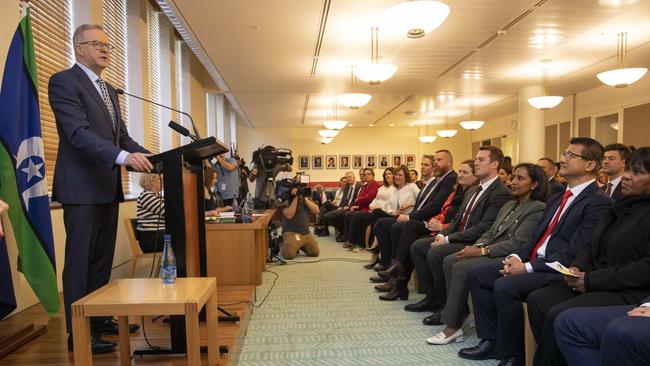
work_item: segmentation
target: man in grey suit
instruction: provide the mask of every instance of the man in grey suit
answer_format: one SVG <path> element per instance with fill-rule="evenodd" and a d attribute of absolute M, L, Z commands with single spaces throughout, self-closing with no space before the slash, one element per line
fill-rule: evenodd
<path fill-rule="evenodd" d="M 432 315 L 424 318 L 423 323 L 427 325 L 440 324 L 441 311 L 446 299 L 445 293 L 446 287 L 442 264 L 445 257 L 461 250 L 466 246 L 472 245 L 491 227 L 503 205 L 511 199 L 511 193 L 498 177 L 498 172 L 504 157 L 503 153 L 499 148 L 492 146 L 485 146 L 480 148 L 475 159 L 475 175 L 479 180 L 479 185 L 473 187 L 467 192 L 458 212 L 449 226 L 434 237 L 417 240 L 411 247 L 411 256 L 416 269 L 418 283 L 427 295 L 422 301 L 405 306 L 405 311 L 435 311 Z"/>
<path fill-rule="evenodd" d="M 66 236 L 65 263 L 63 273 L 63 284 L 67 331 L 70 335 L 68 339 L 68 348 L 72 351 L 72 337 L 70 304 L 109 282 L 115 247 L 119 202 L 124 200 L 121 182 L 121 166 L 126 165 L 138 171 L 150 171 L 152 166 L 147 157 L 148 151 L 130 138 L 121 115 L 118 98 L 114 88 L 101 79 L 100 75 L 110 64 L 112 46 L 101 26 L 84 24 L 78 27 L 73 36 L 76 64 L 70 69 L 54 74 L 49 81 L 49 101 L 55 115 L 59 141 L 58 154 L 55 169 L 52 199 L 61 203 L 63 207 Z M 100 339 L 101 334 L 117 334 L 117 324 L 110 318 L 95 318 L 90 322 L 93 333 L 92 346 L 93 353 L 111 352 L 116 344 Z M 136 331 L 138 326 L 131 326 L 130 331 Z"/>

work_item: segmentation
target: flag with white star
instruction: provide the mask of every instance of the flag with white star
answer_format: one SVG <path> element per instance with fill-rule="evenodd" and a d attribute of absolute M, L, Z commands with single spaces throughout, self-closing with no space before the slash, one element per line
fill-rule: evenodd
<path fill-rule="evenodd" d="M 53 316 L 58 312 L 60 305 L 57 286 L 53 237 L 44 161 L 44 152 L 40 121 L 35 56 L 28 8 L 21 20 L 12 40 L 7 56 L 0 92 L 0 160 L 0 198 L 10 205 L 8 217 L 13 230 L 13 240 L 8 238 L 7 245 L 16 244 L 18 251 L 17 269 L 22 273 L 48 313 Z M 16 307 L 11 280 L 11 276 L 1 276 L 0 281 L 0 320 Z M 0 255 L 0 259 L 7 257 Z"/>

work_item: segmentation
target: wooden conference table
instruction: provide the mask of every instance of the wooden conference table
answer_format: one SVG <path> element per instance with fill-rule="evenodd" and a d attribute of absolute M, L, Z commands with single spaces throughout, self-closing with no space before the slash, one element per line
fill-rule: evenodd
<path fill-rule="evenodd" d="M 230 285 L 260 285 L 262 281 L 262 274 L 266 269 L 266 259 L 268 255 L 268 223 L 273 217 L 275 209 L 255 211 L 251 223 L 222 223 L 206 221 L 206 264 L 208 277 L 216 277 L 219 286 Z"/>

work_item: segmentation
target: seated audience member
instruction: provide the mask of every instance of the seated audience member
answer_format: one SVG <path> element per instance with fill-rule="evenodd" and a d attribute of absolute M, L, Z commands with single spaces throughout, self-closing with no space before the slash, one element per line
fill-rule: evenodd
<path fill-rule="evenodd" d="M 223 202 L 218 192 L 216 194 L 214 191 L 215 185 L 217 181 L 216 172 L 213 168 L 209 167 L 204 170 L 204 190 L 205 212 L 205 216 L 217 216 L 221 212 L 231 211 L 233 207 L 229 206 L 224 206 Z"/>
<path fill-rule="evenodd" d="M 323 236 L 329 236 L 329 229 L 328 229 L 324 219 L 324 215 L 329 212 L 337 209 L 341 203 L 344 196 L 345 191 L 347 187 L 347 179 L 345 176 L 340 178 L 339 183 L 339 187 L 336 192 L 333 199 L 329 201 L 322 202 L 319 209 L 317 224 L 315 228 L 315 234 L 320 237 Z"/>
<path fill-rule="evenodd" d="M 424 182 L 418 179 L 418 174 L 417 170 L 413 169 L 411 169 L 409 170 L 411 181 L 411 182 L 415 183 L 420 190 L 424 187 Z"/>
<path fill-rule="evenodd" d="M 446 291 L 442 293 L 434 293 L 430 282 L 421 284 L 427 295 L 421 302 L 405 306 L 406 311 L 421 311 L 441 303 L 446 294 L 446 300 L 444 308 L 430 317 L 427 323 L 432 325 L 447 324 L 445 329 L 426 341 L 431 344 L 447 344 L 453 341 L 459 342 L 463 340 L 463 327 L 471 321 L 468 305 L 469 290 L 465 283 L 465 275 L 470 268 L 487 263 L 499 263 L 509 254 L 519 249 L 532 235 L 542 217 L 545 205 L 544 203 L 550 192 L 550 185 L 544 171 L 537 165 L 526 163 L 515 166 L 511 189 L 513 198 L 502 207 L 490 229 L 481 236 L 473 246 L 467 246 L 459 252 L 445 257 L 442 267 L 446 284 Z M 416 272 L 442 273 L 437 262 L 427 263 L 416 262 Z M 428 267 L 422 266 L 429 263 Z"/>
<path fill-rule="evenodd" d="M 162 251 L 164 243 L 165 225 L 165 219 L 164 202 L 161 196 L 161 181 L 159 176 L 155 174 L 148 174 L 141 174 L 139 183 L 143 190 L 137 198 L 137 217 L 136 236 L 141 249 L 145 253 L 150 253 L 158 251 Z"/>
<path fill-rule="evenodd" d="M 414 210 L 408 214 L 401 214 L 390 227 L 389 236 L 390 240 L 384 240 L 383 245 L 390 245 L 390 251 L 393 259 L 391 267 L 379 273 L 379 277 L 387 281 L 393 278 L 403 277 L 409 279 L 413 269 L 413 265 L 409 254 L 411 244 L 420 237 L 431 234 L 425 225 L 425 221 L 440 213 L 443 205 L 452 191 L 458 175 L 453 169 L 453 158 L 449 150 L 438 150 L 433 158 L 430 174 L 432 178 L 427 179 L 427 184 L 419 195 L 419 199 Z M 429 166 L 422 166 L 423 178 L 428 171 Z M 422 162 L 426 164 L 429 159 L 423 157 Z M 379 286 L 379 292 L 387 288 Z M 387 294 L 381 299 L 392 297 Z M 390 287 L 394 281 L 385 286 Z"/>
<path fill-rule="evenodd" d="M 329 199 L 327 193 L 321 184 L 317 184 L 313 189 L 311 193 L 311 197 L 312 201 L 318 205 L 320 209 L 320 207 L 323 203 L 328 201 Z"/>
<path fill-rule="evenodd" d="M 282 235 L 283 241 L 280 252 L 282 257 L 286 259 L 292 259 L 296 257 L 300 250 L 310 257 L 318 257 L 320 250 L 315 238 L 309 231 L 309 225 L 311 214 L 318 214 L 318 207 L 310 198 L 299 196 L 297 187 L 291 190 L 291 198 L 288 202 L 288 205 L 282 209 L 283 218 L 282 219 Z"/>
<path fill-rule="evenodd" d="M 491 146 L 483 146 L 477 154 L 474 163 L 475 173 L 480 182 L 466 193 L 461 207 L 450 225 L 434 237 L 429 236 L 415 241 L 410 248 L 410 253 L 412 260 L 420 270 L 416 271 L 418 282 L 423 281 L 430 287 L 429 291 L 437 296 L 425 307 L 435 312 L 441 310 L 445 302 L 445 279 L 442 270 L 442 262 L 447 255 L 453 254 L 475 243 L 492 225 L 496 218 L 499 211 L 512 197 L 511 193 L 502 183 L 498 176 L 498 171 L 503 159 L 503 153 L 499 148 Z M 405 285 L 409 278 L 404 278 L 396 282 L 395 290 L 400 292 L 404 298 L 408 296 L 408 290 Z M 434 318 L 429 317 L 424 320 L 425 324 Z"/>
<path fill-rule="evenodd" d="M 216 163 L 212 166 L 217 172 L 217 189 L 225 205 L 232 205 L 234 199 L 237 199 L 239 192 L 239 186 L 241 182 L 240 178 L 240 174 L 237 161 L 232 157 L 227 157 L 225 152 L 216 156 Z"/>
<path fill-rule="evenodd" d="M 474 174 L 474 160 L 465 160 L 459 165 L 457 183 L 454 188 L 453 192 L 449 195 L 442 208 L 439 214 L 430 219 L 427 224 L 428 228 L 433 236 L 450 225 L 453 219 L 459 210 L 464 197 L 464 193 L 479 182 L 477 177 Z"/>
<path fill-rule="evenodd" d="M 551 159 L 545 157 L 538 160 L 537 165 L 543 169 L 547 176 L 551 185 L 551 195 L 558 193 L 563 193 L 565 190 L 565 185 L 564 185 L 557 181 L 556 177 L 557 173 L 556 163 Z"/>
<path fill-rule="evenodd" d="M 566 363 L 557 345 L 554 329 L 554 322 L 558 314 L 569 308 L 592 306 L 634 305 L 650 295 L 650 147 L 643 147 L 628 155 L 628 166 L 621 182 L 623 198 L 607 211 L 594 230 L 592 240 L 586 241 L 569 268 L 575 277 L 565 275 L 564 280 L 532 292 L 527 299 L 530 324 L 538 345 L 535 357 L 537 365 L 565 365 Z"/>
<path fill-rule="evenodd" d="M 394 169 L 394 178 L 395 190 L 392 198 L 393 204 L 391 205 L 396 208 L 393 217 L 380 218 L 373 227 L 373 232 L 378 239 L 379 250 L 382 263 L 385 267 L 389 265 L 392 257 L 390 242 L 390 226 L 396 222 L 396 217 L 403 214 L 407 215 L 412 212 L 417 203 L 417 199 L 421 192 L 414 183 L 410 183 L 410 177 L 407 166 L 402 165 Z M 381 279 L 379 281 L 370 279 L 374 282 L 386 282 Z M 386 226 L 388 229 L 388 233 L 386 233 Z"/>
<path fill-rule="evenodd" d="M 341 203 L 337 209 L 329 212 L 324 215 L 325 228 L 330 225 L 335 227 L 336 242 L 343 242 L 344 217 L 353 205 L 357 198 L 361 185 L 360 181 L 355 183 L 355 177 L 354 172 L 350 171 L 346 173 L 347 186 Z M 360 175 L 361 179 L 363 180 L 363 175 Z"/>
<path fill-rule="evenodd" d="M 560 167 L 560 163 L 558 162 L 555 163 L 557 173 L 555 174 L 555 178 L 558 183 L 562 184 L 565 188 L 565 190 L 568 183 L 566 179 L 559 173 Z"/>
<path fill-rule="evenodd" d="M 343 237 L 346 241 L 343 245 L 344 248 L 350 248 L 355 252 L 360 252 L 361 248 L 365 248 L 365 230 L 366 226 L 362 224 L 365 216 L 369 215 L 369 205 L 376 197 L 380 184 L 373 178 L 375 177 L 373 169 L 367 168 L 363 170 L 363 182 L 357 198 L 352 206 L 344 218 L 344 233 Z"/>
<path fill-rule="evenodd" d="M 377 195 L 373 201 L 369 204 L 370 218 L 366 217 L 367 222 L 362 223 L 362 226 L 371 228 L 378 219 L 396 215 L 397 205 L 396 199 L 394 199 L 396 190 L 394 183 L 394 168 L 390 167 L 384 170 L 383 175 L 383 185 L 379 187 Z M 364 268 L 370 269 L 379 263 L 379 245 L 377 241 L 373 241 L 373 246 L 368 250 L 371 254 L 371 258 L 368 264 L 364 265 Z"/>
<path fill-rule="evenodd" d="M 501 181 L 506 187 L 510 188 L 511 180 L 510 175 L 511 177 L 511 172 L 509 172 L 505 169 L 504 168 L 500 168 L 498 174 Z"/>
<path fill-rule="evenodd" d="M 593 366 L 608 365 L 627 366 L 650 365 L 650 339 L 647 332 L 650 327 L 650 297 L 643 300 L 640 306 L 635 307 L 631 305 L 619 306 L 573 308 L 560 313 L 555 323 L 555 329 L 558 345 L 569 365 L 576 366 Z"/>
<path fill-rule="evenodd" d="M 556 261 L 566 266 L 572 262 L 579 249 L 591 240 L 595 226 L 612 202 L 595 183 L 595 178 L 601 164 L 603 149 L 601 144 L 590 138 L 571 138 L 570 144 L 561 156 L 561 173 L 568 181 L 568 188 L 563 195 L 554 195 L 547 203 L 543 217 L 535 232 L 524 246 L 500 263 L 481 265 L 468 271 L 466 279 L 472 298 L 478 336 L 481 340 L 477 346 L 459 350 L 459 356 L 468 359 L 502 358 L 501 365 L 517 365 L 524 361 L 524 329 L 522 303 L 535 290 L 562 281 L 562 276 L 545 264 Z"/>
<path fill-rule="evenodd" d="M 622 198 L 620 182 L 624 172 L 627 157 L 631 150 L 626 146 L 622 144 L 615 143 L 604 146 L 604 157 L 601 171 L 607 176 L 603 184 L 603 189 L 608 196 L 616 202 Z"/>

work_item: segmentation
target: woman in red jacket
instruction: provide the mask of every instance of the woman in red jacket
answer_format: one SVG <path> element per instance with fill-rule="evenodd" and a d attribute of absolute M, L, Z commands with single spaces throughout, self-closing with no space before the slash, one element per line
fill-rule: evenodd
<path fill-rule="evenodd" d="M 371 203 L 377 195 L 381 183 L 376 181 L 373 169 L 363 168 L 362 186 L 354 204 L 344 218 L 344 237 L 347 239 L 343 246 L 345 248 L 350 248 L 355 252 L 360 252 L 365 246 L 365 230 L 367 225 L 364 225 L 367 221 L 368 216 L 372 217 L 369 207 Z"/>

